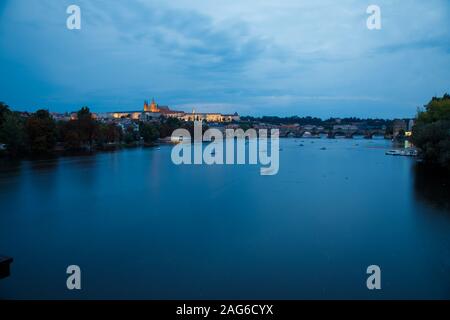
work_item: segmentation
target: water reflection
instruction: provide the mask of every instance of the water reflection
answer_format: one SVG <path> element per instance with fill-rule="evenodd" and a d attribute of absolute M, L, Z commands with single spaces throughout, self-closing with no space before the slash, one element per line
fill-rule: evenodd
<path fill-rule="evenodd" d="M 254 299 L 375 298 L 365 287 L 367 265 L 377 264 L 383 267 L 384 288 L 376 298 L 431 298 L 448 299 L 450 295 L 450 235 L 448 178 L 415 165 L 413 158 L 385 156 L 385 151 L 392 148 L 391 142 L 380 139 L 356 139 L 281 140 L 280 169 L 278 176 L 260 176 L 258 166 L 176 166 L 171 162 L 171 146 L 154 149 L 134 149 L 41 161 L 24 161 L 0 168 L 0 252 L 14 257 L 13 275 L 0 284 L 0 298 L 106 299 Z M 89 289 L 74 293 L 65 289 L 65 269 L 70 263 L 82 266 Z"/>
<path fill-rule="evenodd" d="M 450 212 L 450 173 L 443 170 L 443 169 L 426 165 L 422 163 L 416 163 L 413 167 L 414 185 L 414 189 L 417 199 L 425 202 L 430 205 Z"/>

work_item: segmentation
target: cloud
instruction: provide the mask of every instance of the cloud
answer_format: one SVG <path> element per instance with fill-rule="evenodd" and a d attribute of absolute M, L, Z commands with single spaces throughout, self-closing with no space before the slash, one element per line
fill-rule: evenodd
<path fill-rule="evenodd" d="M 140 108 L 143 100 L 154 96 L 160 103 L 178 106 L 198 106 L 210 111 L 216 107 L 224 112 L 299 114 L 309 114 L 327 117 L 330 112 L 346 114 L 366 111 L 368 116 L 402 116 L 414 114 L 416 106 L 424 104 L 429 97 L 449 90 L 450 84 L 446 69 L 450 62 L 449 49 L 450 32 L 447 28 L 450 4 L 443 0 L 395 2 L 384 0 L 378 1 L 382 11 L 382 31 L 368 31 L 365 25 L 369 1 L 351 0 L 340 1 L 252 0 L 233 1 L 175 0 L 169 2 L 160 0 L 131 0 L 127 1 L 77 0 L 82 10 L 82 31 L 70 31 L 65 28 L 66 8 L 73 0 L 2 1 L 0 28 L 0 66 L 4 71 L 0 77 L 0 84 L 3 90 L 0 100 L 6 100 L 9 104 L 28 108 L 49 107 L 59 110 L 71 110 L 86 104 L 99 111 Z"/>
<path fill-rule="evenodd" d="M 399 43 L 382 46 L 378 47 L 374 52 L 377 54 L 386 54 L 397 53 L 403 51 L 411 51 L 426 50 L 433 49 L 440 50 L 444 53 L 449 54 L 450 52 L 450 38 L 437 38 L 433 39 L 426 39 L 420 40 L 413 42 Z"/>

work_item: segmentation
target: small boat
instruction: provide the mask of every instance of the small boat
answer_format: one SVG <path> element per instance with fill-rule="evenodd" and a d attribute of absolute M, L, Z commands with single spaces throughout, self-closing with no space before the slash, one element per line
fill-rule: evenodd
<path fill-rule="evenodd" d="M 405 156 L 414 157 L 418 156 L 418 151 L 415 149 L 409 149 L 405 150 L 390 150 L 386 152 L 386 155 L 399 156 Z"/>
<path fill-rule="evenodd" d="M 402 155 L 401 151 L 399 150 L 390 150 L 385 153 L 387 155 L 398 156 Z"/>
<path fill-rule="evenodd" d="M 405 156 L 409 156 L 414 157 L 418 156 L 418 151 L 415 149 L 408 149 L 410 150 L 405 150 Z"/>

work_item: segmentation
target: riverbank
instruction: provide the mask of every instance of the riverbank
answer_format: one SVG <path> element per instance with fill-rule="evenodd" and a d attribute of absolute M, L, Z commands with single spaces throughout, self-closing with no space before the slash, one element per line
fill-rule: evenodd
<path fill-rule="evenodd" d="M 61 148 L 56 147 L 53 152 L 41 155 L 31 155 L 23 154 L 19 156 L 12 156 L 7 153 L 3 150 L 0 150 L 0 158 L 4 159 L 19 160 L 39 160 L 52 159 L 60 157 L 81 156 L 85 156 L 94 155 L 98 153 L 114 152 L 119 151 L 124 149 L 143 148 L 154 148 L 159 146 L 165 142 L 155 143 L 135 143 L 127 144 L 123 143 L 119 144 L 110 144 L 103 146 L 90 149 L 86 148 L 75 150 L 65 150 Z"/>

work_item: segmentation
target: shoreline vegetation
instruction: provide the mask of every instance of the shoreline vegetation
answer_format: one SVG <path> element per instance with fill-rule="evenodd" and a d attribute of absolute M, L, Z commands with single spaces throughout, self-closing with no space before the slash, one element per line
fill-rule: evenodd
<path fill-rule="evenodd" d="M 77 117 L 68 121 L 56 121 L 48 110 L 39 110 L 31 114 L 25 114 L 13 111 L 5 103 L 0 103 L 0 143 L 3 147 L 0 151 L 0 156 L 6 156 L 12 158 L 44 158 L 63 155 L 76 155 L 93 153 L 99 151 L 108 151 L 139 146 L 144 147 L 151 147 L 156 146 L 161 135 L 168 135 L 177 128 L 185 128 L 189 130 L 189 126 L 176 119 L 167 119 L 161 123 L 131 122 L 126 126 L 115 123 L 106 123 L 96 120 L 92 115 L 88 107 L 82 107 L 77 113 Z"/>
<path fill-rule="evenodd" d="M 88 107 L 82 107 L 77 113 L 75 118 L 67 121 L 61 120 L 57 121 L 48 110 L 39 110 L 33 113 L 12 111 L 10 107 L 0 101 L 0 156 L 12 158 L 45 158 L 64 155 L 76 155 L 93 153 L 99 151 L 113 151 L 119 149 L 139 146 L 144 147 L 151 147 L 167 142 L 175 129 L 184 128 L 193 134 L 193 122 L 188 122 L 173 118 L 163 118 L 151 121 L 143 121 L 128 119 L 122 119 L 118 122 L 109 122 L 101 121 L 95 118 Z M 419 110 L 412 130 L 412 135 L 409 140 L 418 148 L 420 158 L 424 163 L 443 167 L 450 168 L 450 95 L 446 94 L 441 98 L 433 97 L 423 110 Z M 319 135 L 317 128 L 321 128 L 321 133 L 330 132 L 337 124 L 341 126 L 360 124 L 369 130 L 383 130 L 384 137 L 402 142 L 405 138 L 405 130 L 401 130 L 395 134 L 395 120 L 347 118 L 340 119 L 332 118 L 325 120 L 312 117 L 274 117 L 264 116 L 259 118 L 247 116 L 241 117 L 241 121 L 229 123 L 228 127 L 245 130 L 263 125 L 268 126 L 282 126 L 287 129 L 297 126 L 313 126 L 312 135 Z M 215 123 L 207 123 L 202 130 L 207 130 L 209 125 L 215 127 Z"/>
<path fill-rule="evenodd" d="M 441 98 L 437 97 L 433 97 L 429 103 L 423 107 L 425 108 L 418 111 L 416 122 L 412 132 L 412 141 L 419 150 L 421 159 L 426 163 L 428 163 L 449 169 L 450 171 L 450 95 L 446 93 Z"/>

